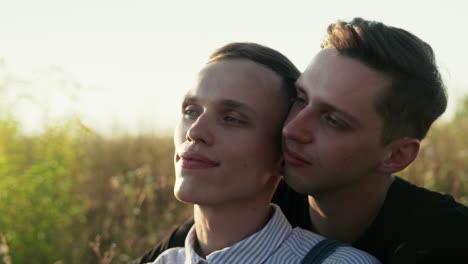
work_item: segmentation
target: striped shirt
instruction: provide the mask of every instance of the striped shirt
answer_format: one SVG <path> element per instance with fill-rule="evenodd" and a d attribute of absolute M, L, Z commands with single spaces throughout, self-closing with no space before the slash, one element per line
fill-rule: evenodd
<path fill-rule="evenodd" d="M 185 241 L 185 246 L 169 249 L 163 252 L 152 264 L 225 264 L 236 263 L 248 264 L 246 263 L 258 264 L 262 263 L 269 264 L 283 264 L 287 263 L 294 264 L 299 264 L 311 248 L 324 238 L 319 235 L 303 229 L 297 228 L 292 228 L 280 209 L 277 205 L 271 204 L 274 212 L 268 223 L 258 232 L 231 246 L 211 253 L 205 259 L 201 257 L 194 251 L 194 247 L 196 239 L 196 234 L 194 225 L 190 230 Z M 336 249 L 322 264 L 358 264 L 356 263 L 371 264 L 380 263 L 376 258 L 364 252 L 349 246 L 343 246 Z"/>

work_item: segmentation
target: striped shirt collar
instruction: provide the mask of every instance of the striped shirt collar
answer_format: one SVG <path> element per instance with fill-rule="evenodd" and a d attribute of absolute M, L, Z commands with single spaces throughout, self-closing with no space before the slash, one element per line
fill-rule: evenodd
<path fill-rule="evenodd" d="M 213 252 L 206 257 L 206 260 L 200 257 L 194 250 L 196 238 L 195 225 L 191 228 L 185 241 L 185 264 L 191 264 L 208 263 L 213 264 L 220 263 L 264 263 L 280 246 L 292 231 L 292 227 L 282 213 L 280 208 L 274 204 L 270 204 L 274 212 L 267 224 L 259 231 L 232 246 Z"/>

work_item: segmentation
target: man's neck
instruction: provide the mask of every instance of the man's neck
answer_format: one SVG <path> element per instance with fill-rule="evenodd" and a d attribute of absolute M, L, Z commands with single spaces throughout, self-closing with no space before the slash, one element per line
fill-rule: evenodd
<path fill-rule="evenodd" d="M 268 202 L 241 204 L 234 205 L 213 207 L 196 205 L 194 207 L 194 214 L 196 234 L 198 243 L 195 249 L 197 253 L 203 258 L 215 251 L 231 246 L 257 232 L 263 228 L 269 220 L 270 214 L 270 207 Z"/>
<path fill-rule="evenodd" d="M 338 191 L 321 195 L 308 196 L 309 206 L 309 214 L 314 231 L 327 238 L 332 239 L 351 244 L 358 240 L 370 226 L 379 212 L 385 200 L 389 188 L 393 181 L 393 176 L 387 175 L 380 178 L 371 179 Z"/>

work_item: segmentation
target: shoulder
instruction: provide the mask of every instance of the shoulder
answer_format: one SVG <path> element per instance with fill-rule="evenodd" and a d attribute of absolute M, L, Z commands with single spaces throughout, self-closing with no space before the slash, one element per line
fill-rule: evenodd
<path fill-rule="evenodd" d="M 452 228 L 453 224 L 463 226 L 468 228 L 468 218 L 467 207 L 455 201 L 450 195 L 438 193 L 412 184 L 400 178 L 396 177 L 388 193 L 379 217 L 386 219 L 390 219 L 393 223 L 397 221 L 398 225 L 403 228 L 411 228 L 405 231 L 418 230 L 429 224 L 439 224 L 438 229 Z"/>
<path fill-rule="evenodd" d="M 324 262 L 324 264 L 328 263 L 345 264 L 353 264 L 357 263 L 364 264 L 378 264 L 381 262 L 377 258 L 363 251 L 357 249 L 350 246 L 341 246 L 334 251 Z"/>
<path fill-rule="evenodd" d="M 395 205 L 399 208 L 406 208 L 411 211 L 415 210 L 420 213 L 430 213 L 436 211 L 460 206 L 461 204 L 455 201 L 452 196 L 433 191 L 413 184 L 396 176 L 395 179 L 389 190 L 385 203 Z M 404 204 L 397 204 L 404 201 Z"/>
<path fill-rule="evenodd" d="M 430 215 L 424 220 L 420 224 L 413 232 L 409 233 L 407 240 L 400 244 L 395 253 L 395 259 L 413 259 L 416 261 L 425 261 L 425 263 L 432 263 L 436 260 L 444 262 L 451 262 L 463 259 L 468 259 L 468 207 L 464 206 L 449 208 L 442 210 Z"/>
<path fill-rule="evenodd" d="M 267 263 L 301 263 L 302 260 L 312 247 L 316 245 L 323 237 L 321 236 L 306 230 L 298 228 L 294 228 L 275 251 L 268 259 Z"/>
<path fill-rule="evenodd" d="M 177 263 L 184 263 L 185 259 L 185 251 L 183 247 L 178 247 L 174 248 L 171 248 L 167 250 L 166 250 L 159 255 L 154 262 L 150 262 L 153 264 L 157 264 L 172 263 L 176 264 Z"/>
<path fill-rule="evenodd" d="M 394 197 L 391 205 L 394 210 L 394 215 L 397 215 L 399 208 L 399 227 L 395 233 L 400 235 L 395 241 L 398 243 L 393 252 L 393 259 L 399 263 L 414 263 L 433 263 L 436 259 L 446 262 L 455 261 L 461 258 L 468 258 L 468 207 L 456 202 L 451 196 L 439 193 L 413 185 L 401 179 L 396 178 L 397 188 L 400 192 L 397 194 L 395 189 L 393 196 L 402 195 L 406 200 L 399 200 L 400 204 L 398 206 Z"/>
<path fill-rule="evenodd" d="M 179 247 L 183 247 L 184 245 L 185 239 L 190 229 L 194 223 L 193 219 L 189 219 L 183 224 L 175 229 L 166 240 L 161 243 L 157 246 L 149 251 L 144 255 L 136 261 L 134 263 L 142 264 L 154 261 L 160 254 L 170 248 Z"/>
<path fill-rule="evenodd" d="M 325 238 L 324 237 L 309 231 L 299 228 L 294 228 L 292 233 L 285 241 L 283 247 L 288 249 L 289 260 L 296 259 L 302 260 L 312 248 Z M 376 258 L 363 251 L 359 250 L 347 245 L 339 247 L 322 263 L 347 264 L 355 263 L 372 264 L 376 264 L 381 263 Z"/>
<path fill-rule="evenodd" d="M 400 218 L 406 219 L 406 224 L 411 227 L 416 231 L 421 230 L 425 232 L 436 233 L 441 231 L 445 233 L 449 230 L 453 230 L 464 231 L 468 230 L 468 207 L 461 204 L 455 201 L 452 196 L 436 192 L 420 187 L 416 186 L 397 177 L 394 182 L 397 189 L 388 195 L 388 204 L 396 211 L 400 211 Z M 396 196 L 404 197 L 398 200 L 394 198 Z"/>
<path fill-rule="evenodd" d="M 294 228 L 288 237 L 284 242 L 284 247 L 287 247 L 293 253 L 298 256 L 302 257 L 306 255 L 309 250 L 319 242 L 325 238 L 322 236 L 307 230 L 300 228 Z"/>

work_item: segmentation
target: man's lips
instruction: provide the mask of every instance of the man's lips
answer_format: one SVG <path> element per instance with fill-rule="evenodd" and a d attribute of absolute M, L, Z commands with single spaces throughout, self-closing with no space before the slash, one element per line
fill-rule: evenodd
<path fill-rule="evenodd" d="M 284 159 L 287 164 L 296 167 L 306 167 L 312 165 L 312 163 L 308 161 L 300 155 L 297 153 L 288 149 L 286 149 L 283 153 Z"/>
<path fill-rule="evenodd" d="M 219 162 L 210 159 L 202 154 L 195 152 L 184 152 L 179 155 L 178 154 L 176 159 L 178 164 L 183 167 L 186 168 L 198 169 L 203 168 L 210 168 L 215 167 L 219 165 Z"/>

